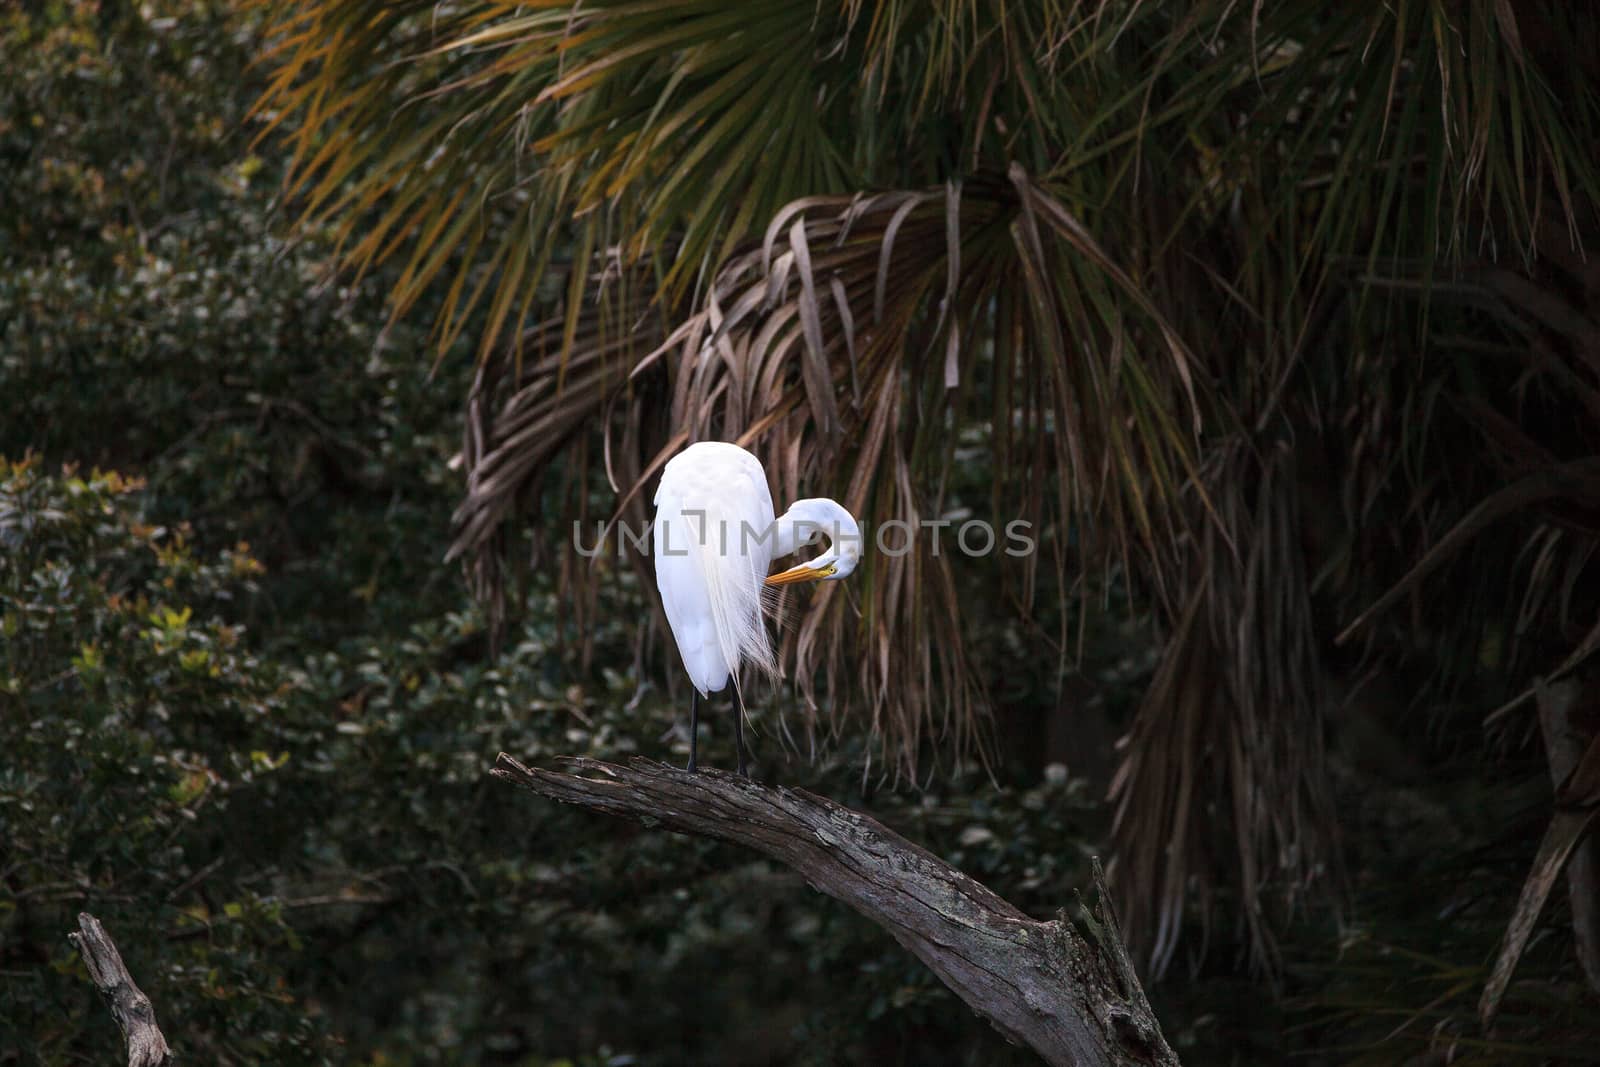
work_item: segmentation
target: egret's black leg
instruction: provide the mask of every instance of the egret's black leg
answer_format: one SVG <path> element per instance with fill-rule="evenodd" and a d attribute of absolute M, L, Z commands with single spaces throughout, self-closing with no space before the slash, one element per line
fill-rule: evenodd
<path fill-rule="evenodd" d="M 698 706 L 700 695 L 698 690 L 692 687 L 691 707 L 690 738 L 690 755 L 686 770 L 692 773 L 697 771 Z"/>
<path fill-rule="evenodd" d="M 748 772 L 746 766 L 746 755 L 743 737 L 743 730 L 744 708 L 740 689 L 736 684 L 733 688 L 733 703 L 736 729 L 737 773 L 748 778 Z"/>

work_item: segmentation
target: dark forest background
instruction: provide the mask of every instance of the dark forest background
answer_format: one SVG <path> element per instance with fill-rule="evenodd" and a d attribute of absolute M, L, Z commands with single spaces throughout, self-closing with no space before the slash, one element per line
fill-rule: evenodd
<path fill-rule="evenodd" d="M 880 932 L 779 868 L 736 851 L 542 804 L 485 777 L 494 754 L 685 757 L 684 689 L 657 638 L 640 643 L 654 591 L 613 560 L 580 612 L 548 554 L 527 567 L 500 635 L 446 554 L 461 486 L 462 405 L 475 371 L 472 330 L 441 353 L 428 327 L 448 294 L 444 278 L 394 322 L 388 306 L 402 263 L 339 271 L 335 222 L 301 224 L 282 198 L 288 154 L 250 111 L 266 86 L 260 9 L 158 1 L 10 6 L 0 18 L 0 1065 L 106 1062 L 119 1037 L 65 937 L 80 910 L 103 919 L 186 1063 L 988 1064 L 1027 1063 Z M 1370 596 L 1315 596 L 1308 628 L 1327 640 L 1329 713 L 1306 743 L 1326 753 L 1333 846 L 1319 891 L 1259 906 L 1223 876 L 1178 893 L 1190 930 L 1149 992 L 1185 1064 L 1579 1063 L 1600 1061 L 1600 1002 L 1578 963 L 1565 880 L 1555 885 L 1490 1032 L 1478 1025 L 1478 1001 L 1552 812 L 1553 782 L 1536 704 L 1594 701 L 1597 369 L 1600 273 L 1575 254 L 1495 298 L 1453 279 L 1404 367 L 1376 348 L 1311 390 L 1329 431 L 1295 457 L 1312 587 L 1343 567 Z M 1073 903 L 1092 856 L 1113 849 L 1115 746 L 1154 687 L 1221 685 L 1202 662 L 1162 669 L 1172 629 L 1124 587 L 1129 575 L 1053 590 L 1027 626 L 978 565 L 953 575 L 969 662 L 987 698 L 986 757 L 928 752 L 915 781 L 883 773 L 895 757 L 848 718 L 813 758 L 781 740 L 799 699 L 780 688 L 755 713 L 759 773 L 864 808 L 1041 917 Z M 1447 582 L 1413 584 L 1384 620 L 1377 654 L 1330 639 L 1484 499 L 1496 499 Z M 952 451 L 944 492 L 982 503 L 997 455 L 976 439 Z M 1403 488 L 1360 483 L 1362 451 L 1387 449 Z M 727 716 L 712 714 L 701 759 L 732 765 Z M 603 515 L 613 497 L 601 472 L 573 463 L 579 491 Z M 539 530 L 517 529 L 508 553 L 527 560 Z M 1039 637 L 1072 620 L 1072 656 Z M 1580 188 L 1576 213 L 1592 233 L 1594 200 Z M 1545 491 L 1494 496 L 1538 474 Z"/>

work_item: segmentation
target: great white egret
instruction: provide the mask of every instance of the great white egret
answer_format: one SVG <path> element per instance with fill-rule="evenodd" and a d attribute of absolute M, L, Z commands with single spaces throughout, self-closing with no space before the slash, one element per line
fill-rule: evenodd
<path fill-rule="evenodd" d="M 854 572 L 863 547 L 858 524 L 845 508 L 829 498 L 800 499 L 776 520 L 764 469 L 755 455 L 731 443 L 702 442 L 689 446 L 666 463 L 655 497 L 653 544 L 657 582 L 667 619 L 692 685 L 689 771 L 697 769 L 697 723 L 700 698 L 725 688 L 732 679 L 738 772 L 746 774 L 740 668 L 747 664 L 775 675 L 776 657 L 763 617 L 763 588 L 811 580 L 839 580 Z M 815 559 L 768 577 L 771 559 L 780 558 L 811 542 L 819 532 L 828 535 L 830 548 Z"/>

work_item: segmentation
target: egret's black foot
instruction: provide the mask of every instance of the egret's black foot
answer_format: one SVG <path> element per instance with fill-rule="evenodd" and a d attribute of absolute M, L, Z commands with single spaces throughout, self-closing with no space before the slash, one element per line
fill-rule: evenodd
<path fill-rule="evenodd" d="M 690 754 L 686 769 L 690 773 L 697 773 L 698 712 L 699 694 L 697 690 L 692 694 L 689 730 L 690 738 Z"/>
<path fill-rule="evenodd" d="M 746 748 L 744 740 L 744 706 L 741 692 L 735 684 L 733 695 L 733 709 L 735 721 L 735 745 L 737 761 L 736 768 L 738 775 L 748 779 L 750 775 L 747 769 L 746 756 Z"/>

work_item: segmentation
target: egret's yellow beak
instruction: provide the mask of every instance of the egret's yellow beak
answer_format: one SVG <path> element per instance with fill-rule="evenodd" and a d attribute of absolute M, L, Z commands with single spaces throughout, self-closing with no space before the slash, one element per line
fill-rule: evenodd
<path fill-rule="evenodd" d="M 808 564 L 801 564 L 765 579 L 765 584 L 771 586 L 781 586 L 804 581 L 821 580 L 831 577 L 837 568 L 831 564 L 824 567 L 814 567 Z"/>

